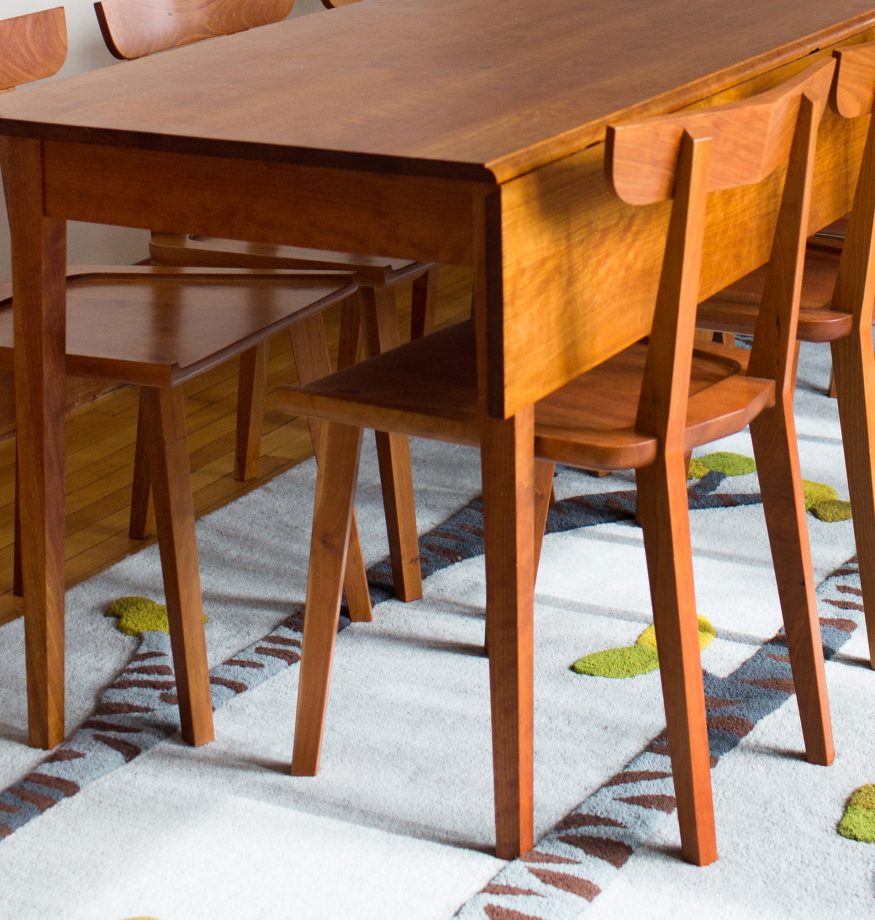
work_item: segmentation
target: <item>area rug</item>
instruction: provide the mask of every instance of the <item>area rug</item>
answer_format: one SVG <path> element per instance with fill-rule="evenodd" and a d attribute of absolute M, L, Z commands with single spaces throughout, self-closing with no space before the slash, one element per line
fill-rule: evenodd
<path fill-rule="evenodd" d="M 803 350 L 797 406 L 803 474 L 809 482 L 811 534 L 837 752 L 829 769 L 806 764 L 749 439 L 742 434 L 703 451 L 691 470 L 690 493 L 697 599 L 701 618 L 720 859 L 704 870 L 681 863 L 659 685 L 647 632 L 651 617 L 640 530 L 634 524 L 634 482 L 630 476 L 595 477 L 560 469 L 536 593 L 535 850 L 510 864 L 491 856 L 493 832 L 487 664 L 482 652 L 484 599 L 478 459 L 475 451 L 413 442 L 424 582 L 424 600 L 405 605 L 391 598 L 375 458 L 368 447 L 360 476 L 358 511 L 375 604 L 373 624 L 341 624 L 320 775 L 306 779 L 289 776 L 314 469 L 307 463 L 199 522 L 199 533 L 217 741 L 195 750 L 180 742 L 167 635 L 149 624 L 141 634 L 124 635 L 104 608 L 123 595 L 162 598 L 157 551 L 149 547 L 68 593 L 68 740 L 50 755 L 27 748 L 21 623 L 0 630 L 0 918 L 417 918 L 484 917 L 493 920 L 589 917 L 836 917 L 873 910 L 875 848 L 865 841 L 873 807 L 875 674 L 869 671 L 835 404 L 822 394 L 828 378 L 827 349 Z"/>

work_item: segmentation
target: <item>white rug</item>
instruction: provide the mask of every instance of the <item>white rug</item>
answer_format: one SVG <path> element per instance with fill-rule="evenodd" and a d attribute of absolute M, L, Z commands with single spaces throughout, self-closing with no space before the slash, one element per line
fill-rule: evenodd
<path fill-rule="evenodd" d="M 315 780 L 289 777 L 298 668 L 292 665 L 217 710 L 215 743 L 193 751 L 173 736 L 117 767 L 0 839 L 0 918 L 210 918 L 448 918 L 456 914 L 506 920 L 530 917 L 707 917 L 820 918 L 872 912 L 875 848 L 838 837 L 835 829 L 850 793 L 875 779 L 875 735 L 870 728 L 875 692 L 862 627 L 848 633 L 827 669 L 837 750 L 835 765 L 825 769 L 805 764 L 794 697 L 754 723 L 753 730 L 723 755 L 713 774 L 720 860 L 704 870 L 680 862 L 675 815 L 660 815 L 619 868 L 604 862 L 591 899 L 528 875 L 527 894 L 510 892 L 528 868 L 494 859 L 487 665 L 482 655 L 483 557 L 477 556 L 435 570 L 425 582 L 425 600 L 407 605 L 389 599 L 376 607 L 374 623 L 351 625 L 339 634 L 321 772 Z M 557 498 L 581 526 L 546 536 L 536 599 L 536 833 L 542 838 L 637 756 L 665 728 L 657 673 L 617 681 L 576 675 L 568 667 L 583 654 L 632 643 L 651 619 L 640 532 L 619 513 L 632 477 L 598 479 L 563 470 L 556 479 Z M 303 603 L 314 471 L 307 463 L 199 522 L 210 665 L 218 665 L 267 634 Z M 754 474 L 720 481 L 715 490 L 732 506 L 691 511 L 698 609 L 717 629 L 718 637 L 703 653 L 703 666 L 716 682 L 735 671 L 779 631 L 781 621 Z M 100 610 L 124 593 L 162 597 L 157 551 L 151 547 L 67 593 L 68 724 L 71 730 L 91 716 L 99 696 L 139 649 L 141 640 L 122 636 Z M 847 498 L 835 404 L 821 395 L 828 376 L 827 349 L 804 348 L 798 401 L 803 476 L 832 486 Z M 474 451 L 414 443 L 419 529 L 427 534 L 479 493 L 479 466 Z M 0 790 L 43 768 L 45 754 L 26 748 L 22 624 L 0 629 Z M 382 560 L 386 551 L 375 459 L 368 448 L 359 481 L 359 520 L 368 561 Z M 821 583 L 855 553 L 851 522 L 825 523 L 808 516 L 817 580 Z M 714 447 L 753 456 L 746 435 Z"/>

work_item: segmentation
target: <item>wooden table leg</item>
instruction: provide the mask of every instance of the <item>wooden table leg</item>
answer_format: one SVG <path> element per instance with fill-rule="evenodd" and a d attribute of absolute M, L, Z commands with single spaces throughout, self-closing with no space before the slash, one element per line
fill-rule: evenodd
<path fill-rule="evenodd" d="M 489 652 L 496 828 L 496 851 L 499 858 L 514 859 L 533 847 L 533 618 L 534 410 L 530 407 L 507 421 L 484 418 L 481 443 L 486 565 L 487 640 Z"/>
<path fill-rule="evenodd" d="M 50 748 L 64 740 L 64 548 L 65 503 L 64 486 L 64 365 L 66 298 L 66 223 L 44 217 L 42 153 L 40 140 L 10 139 L 3 153 L 3 170 L 12 240 L 14 300 L 15 376 L 17 443 L 20 471 L 22 567 L 24 593 L 28 700 L 29 742 L 33 747 Z"/>

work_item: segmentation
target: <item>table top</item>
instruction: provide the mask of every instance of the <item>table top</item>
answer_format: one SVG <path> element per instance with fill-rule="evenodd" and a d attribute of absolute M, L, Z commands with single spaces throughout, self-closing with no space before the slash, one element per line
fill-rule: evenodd
<path fill-rule="evenodd" d="M 675 109 L 875 25 L 874 0 L 665 0 L 659 4 L 627 0 L 368 0 L 333 11 L 315 14 L 66 79 L 24 88 L 0 100 L 0 133 L 72 141 L 420 175 L 504 182 L 602 139 L 609 121 Z"/>

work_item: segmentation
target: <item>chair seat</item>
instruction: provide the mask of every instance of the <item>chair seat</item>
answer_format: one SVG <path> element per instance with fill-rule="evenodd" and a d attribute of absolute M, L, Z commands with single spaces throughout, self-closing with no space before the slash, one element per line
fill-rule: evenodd
<path fill-rule="evenodd" d="M 161 265 L 295 270 L 344 271 L 355 272 L 359 283 L 369 286 L 387 286 L 419 276 L 430 268 L 430 264 L 392 258 L 282 245 L 261 244 L 192 235 L 153 233 L 150 242 L 150 254 L 154 262 Z"/>
<path fill-rule="evenodd" d="M 817 342 L 831 341 L 845 337 L 851 331 L 852 315 L 828 309 L 834 289 L 841 243 L 828 239 L 810 244 L 806 251 L 797 338 L 804 341 Z M 763 267 L 746 276 L 699 306 L 696 325 L 700 328 L 739 334 L 753 334 L 764 289 L 767 269 Z"/>
<path fill-rule="evenodd" d="M 466 321 L 304 386 L 281 387 L 279 403 L 287 411 L 351 424 L 474 445 L 480 440 L 473 323 Z M 544 459 L 594 469 L 627 469 L 648 465 L 656 456 L 656 438 L 636 430 L 635 423 L 647 348 L 638 343 L 563 387 L 536 405 L 536 454 Z M 746 352 L 738 350 L 696 351 L 694 355 L 685 446 L 686 450 L 741 429 L 761 411 L 774 402 L 774 382 L 745 375 Z"/>
<path fill-rule="evenodd" d="M 289 275 L 273 271 L 249 272 L 218 270 L 143 267 L 77 269 L 67 275 L 67 373 L 144 386 L 174 386 L 249 348 L 306 315 L 313 314 L 353 293 L 356 288 L 352 275 L 319 273 Z M 11 297 L 0 298 L 0 361 L 11 365 L 13 338 Z"/>

